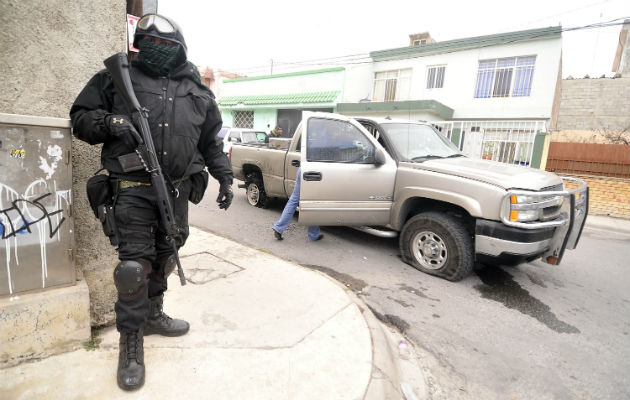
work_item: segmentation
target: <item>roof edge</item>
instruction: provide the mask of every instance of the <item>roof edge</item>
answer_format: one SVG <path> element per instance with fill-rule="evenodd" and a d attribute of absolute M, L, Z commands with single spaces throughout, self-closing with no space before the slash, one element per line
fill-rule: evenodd
<path fill-rule="evenodd" d="M 551 26 L 553 27 L 540 28 L 518 31 L 464 38 L 432 43 L 419 46 L 410 46 L 376 51 L 370 52 L 370 56 L 376 61 L 391 59 L 422 57 L 421 56 L 465 50 L 509 43 L 531 41 L 561 36 L 562 26 Z"/>
<path fill-rule="evenodd" d="M 411 100 L 407 101 L 374 102 L 362 103 L 337 103 L 337 109 L 339 113 L 350 112 L 364 112 L 368 113 L 373 112 L 400 111 L 425 111 L 436 115 L 444 119 L 451 119 L 455 111 L 453 109 L 435 100 Z"/>

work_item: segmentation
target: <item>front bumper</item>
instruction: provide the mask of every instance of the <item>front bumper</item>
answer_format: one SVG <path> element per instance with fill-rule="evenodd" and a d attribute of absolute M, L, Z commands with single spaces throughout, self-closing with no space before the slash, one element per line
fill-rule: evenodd
<path fill-rule="evenodd" d="M 555 229 L 554 227 L 541 228 L 529 230 L 507 226 L 501 222 L 486 220 L 477 220 L 476 227 L 475 244 L 476 254 L 504 260 L 524 260 L 533 256 L 541 254 L 549 248 Z"/>
<path fill-rule="evenodd" d="M 501 215 L 502 222 L 482 220 L 477 221 L 475 244 L 477 254 L 494 258 L 510 258 L 528 260 L 541 256 L 544 262 L 555 265 L 559 264 L 566 249 L 573 249 L 577 246 L 588 212 L 588 187 L 585 182 L 575 178 L 563 177 L 565 184 L 570 181 L 575 188 L 570 190 L 556 191 L 532 192 L 513 190 L 507 192 L 504 199 L 504 204 Z M 551 196 L 560 196 L 564 198 L 558 217 L 550 221 L 520 222 L 510 221 L 510 197 L 516 195 L 525 195 L 531 197 L 540 197 L 542 203 Z"/>

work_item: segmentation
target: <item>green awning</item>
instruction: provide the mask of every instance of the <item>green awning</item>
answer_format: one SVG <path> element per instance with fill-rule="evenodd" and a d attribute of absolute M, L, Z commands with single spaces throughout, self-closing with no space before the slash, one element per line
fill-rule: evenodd
<path fill-rule="evenodd" d="M 415 111 L 431 113 L 445 120 L 451 119 L 455 110 L 435 100 L 412 100 L 410 101 L 373 102 L 359 103 L 337 103 L 337 112 L 342 114 L 363 113 Z"/>
<path fill-rule="evenodd" d="M 274 104 L 297 104 L 334 103 L 341 91 L 327 91 L 325 92 L 312 92 L 288 94 L 270 95 L 235 96 L 226 96 L 219 99 L 218 104 L 221 106 L 235 106 L 241 104 L 244 106 L 269 105 Z"/>

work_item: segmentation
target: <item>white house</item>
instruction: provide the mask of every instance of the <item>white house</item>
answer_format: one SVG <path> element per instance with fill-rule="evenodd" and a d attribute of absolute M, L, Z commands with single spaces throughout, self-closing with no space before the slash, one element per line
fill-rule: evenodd
<path fill-rule="evenodd" d="M 418 101 L 429 100 L 443 105 L 453 110 L 449 118 L 453 120 L 488 119 L 550 119 L 557 81 L 561 66 L 561 27 L 545 28 L 453 40 L 372 52 L 373 63 L 351 70 L 364 75 L 367 71 L 373 79 L 347 80 L 342 103 L 338 105 L 338 110 L 359 109 L 363 112 L 387 114 L 416 119 L 430 119 L 438 116 L 429 103 L 412 103 Z M 358 101 L 366 97 L 367 92 L 372 102 L 371 106 Z M 404 110 L 395 103 L 407 101 Z M 353 103 L 365 104 L 360 107 L 349 107 Z"/>

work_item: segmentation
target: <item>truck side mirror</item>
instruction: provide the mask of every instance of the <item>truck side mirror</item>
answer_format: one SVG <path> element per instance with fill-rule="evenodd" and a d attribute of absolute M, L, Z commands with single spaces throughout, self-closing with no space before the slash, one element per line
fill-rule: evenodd
<path fill-rule="evenodd" d="M 386 163 L 386 158 L 383 150 L 379 148 L 377 148 L 376 147 L 374 156 L 375 164 L 378 165 L 382 165 Z"/>

